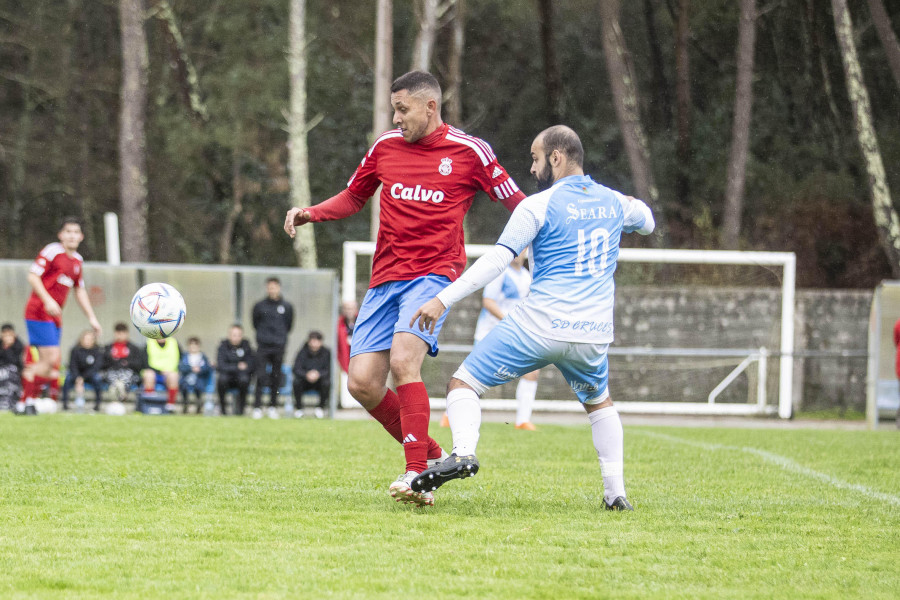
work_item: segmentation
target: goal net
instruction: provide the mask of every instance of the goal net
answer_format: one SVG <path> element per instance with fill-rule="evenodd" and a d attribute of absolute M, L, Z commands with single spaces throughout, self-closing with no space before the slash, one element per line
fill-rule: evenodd
<path fill-rule="evenodd" d="M 609 351 L 611 396 L 620 411 L 666 414 L 765 415 L 791 416 L 794 321 L 795 261 L 794 253 L 644 249 L 622 248 L 616 274 L 615 340 Z M 441 331 L 439 356 L 426 359 L 422 373 L 435 409 L 443 406 L 447 382 L 469 351 L 482 300 L 480 291 L 455 304 Z M 368 285 L 374 242 L 344 242 L 343 253 L 342 300 L 361 301 Z M 540 371 L 535 411 L 583 411 L 561 374 L 552 365 Z M 515 410 L 515 381 L 490 390 L 482 397 L 482 406 L 489 410 Z M 466 249 L 470 264 L 493 246 L 468 244 Z M 343 406 L 357 405 L 346 393 L 342 399 Z"/>

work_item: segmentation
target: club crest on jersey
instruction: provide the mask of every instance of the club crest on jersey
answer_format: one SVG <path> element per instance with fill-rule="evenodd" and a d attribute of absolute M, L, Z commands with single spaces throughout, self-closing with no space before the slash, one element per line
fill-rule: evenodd
<path fill-rule="evenodd" d="M 440 174 L 446 176 L 452 173 L 452 161 L 449 157 L 441 158 L 441 164 L 438 169 Z"/>
<path fill-rule="evenodd" d="M 418 185 L 414 187 L 407 187 L 402 183 L 399 182 L 392 185 L 390 189 L 391 197 L 399 199 L 438 203 L 442 202 L 445 196 L 444 192 L 439 190 L 431 190 Z"/>

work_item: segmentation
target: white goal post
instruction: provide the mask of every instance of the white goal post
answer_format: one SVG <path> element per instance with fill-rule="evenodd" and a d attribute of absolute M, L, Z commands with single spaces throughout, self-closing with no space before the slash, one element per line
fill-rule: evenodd
<path fill-rule="evenodd" d="M 775 352 L 763 348 L 752 350 L 714 350 L 715 356 L 728 356 L 745 358 L 704 401 L 691 402 L 615 402 L 619 411 L 626 413 L 757 416 L 775 414 L 784 419 L 790 418 L 792 413 L 795 285 L 796 277 L 796 258 L 793 252 L 776 252 L 653 249 L 622 248 L 617 259 L 621 262 L 764 266 L 781 268 L 780 348 Z M 715 403 L 716 394 L 753 361 L 758 363 L 760 383 L 757 403 Z M 376 247 L 374 242 L 349 241 L 343 243 L 342 301 L 356 301 L 357 256 L 372 256 Z M 779 360 L 778 406 L 767 404 L 765 397 L 765 365 L 769 354 L 777 355 Z M 710 356 L 710 350 L 681 348 L 665 349 L 638 348 L 618 349 L 612 344 L 609 353 L 650 353 L 658 355 L 697 356 Z M 539 401 L 535 402 L 534 410 L 583 411 L 577 401 Z M 482 400 L 482 407 L 489 410 L 515 410 L 515 400 Z M 479 257 L 490 250 L 493 245 L 466 245 L 466 253 L 470 259 Z M 446 399 L 433 397 L 433 406 L 440 409 Z M 445 350 L 462 351 L 468 347 L 442 346 Z"/>

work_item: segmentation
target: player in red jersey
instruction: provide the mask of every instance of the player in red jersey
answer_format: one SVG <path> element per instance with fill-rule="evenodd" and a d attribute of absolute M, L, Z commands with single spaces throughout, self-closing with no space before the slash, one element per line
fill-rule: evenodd
<path fill-rule="evenodd" d="M 36 397 L 43 385 L 58 381 L 60 360 L 60 339 L 62 310 L 70 289 L 74 287 L 76 300 L 85 314 L 98 337 L 102 334 L 102 329 L 93 311 L 83 280 L 83 259 L 76 250 L 84 238 L 80 222 L 73 217 L 65 217 L 57 234 L 59 242 L 49 244 L 43 248 L 30 268 L 28 275 L 28 280 L 33 290 L 26 305 L 25 318 L 30 344 L 38 349 L 37 361 L 25 367 L 22 378 L 23 388 L 22 399 L 16 409 L 23 413 L 28 404 Z"/>
<path fill-rule="evenodd" d="M 487 142 L 444 124 L 440 116 L 441 90 L 438 81 L 428 73 L 414 71 L 397 78 L 390 88 L 396 128 L 381 135 L 363 158 L 345 191 L 309 209 L 293 208 L 286 214 L 285 231 L 293 238 L 297 225 L 339 219 L 357 213 L 381 184 L 379 229 L 369 289 L 362 303 L 353 333 L 348 384 L 350 393 L 404 448 L 407 472 L 390 486 L 390 494 L 398 500 L 422 505 L 434 503 L 430 493 L 413 493 L 408 484 L 425 468 L 427 462 L 441 459 L 442 449 L 427 433 L 430 414 L 429 398 L 420 373 L 425 354 L 437 355 L 440 323 L 432 334 L 408 326 L 417 306 L 454 281 L 466 267 L 462 221 L 479 189 L 511 210 L 525 197 L 497 160 Z M 397 388 L 396 393 L 385 386 L 389 372 Z"/>

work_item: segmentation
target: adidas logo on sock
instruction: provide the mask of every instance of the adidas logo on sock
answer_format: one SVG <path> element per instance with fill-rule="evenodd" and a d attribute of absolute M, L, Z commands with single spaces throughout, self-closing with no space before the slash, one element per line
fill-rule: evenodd
<path fill-rule="evenodd" d="M 407 434 L 405 438 L 403 439 L 402 443 L 408 443 L 415 442 L 419 441 L 415 438 L 415 436 L 411 434 Z"/>

